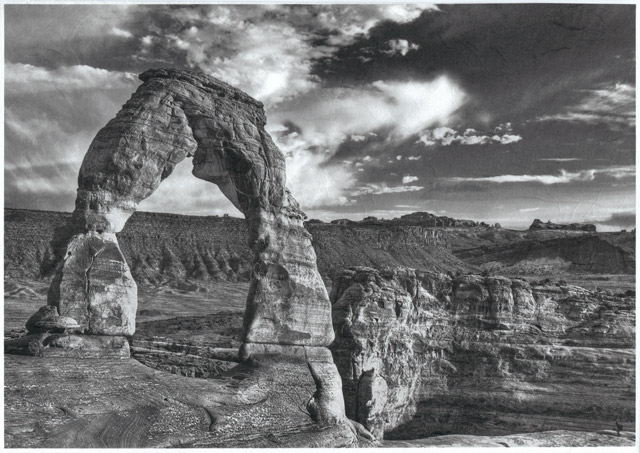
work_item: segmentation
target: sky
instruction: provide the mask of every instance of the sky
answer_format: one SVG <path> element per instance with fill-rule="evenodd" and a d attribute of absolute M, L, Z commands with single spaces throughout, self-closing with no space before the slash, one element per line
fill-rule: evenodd
<path fill-rule="evenodd" d="M 603 231 L 635 227 L 635 5 L 525 4 L 467 5 L 424 4 L 314 5 L 5 5 L 5 76 L 4 207 L 73 211 L 79 167 L 93 137 L 119 110 L 141 83 L 136 76 L 148 68 L 167 67 L 194 69 L 228 82 L 264 103 L 268 121 L 266 129 L 287 158 L 287 184 L 309 218 L 393 218 L 416 211 L 499 224 L 509 228 L 526 229 L 535 218 L 557 222 L 591 222 Z M 198 215 L 241 215 L 215 186 L 191 176 L 191 162 L 187 158 L 138 209 Z"/>

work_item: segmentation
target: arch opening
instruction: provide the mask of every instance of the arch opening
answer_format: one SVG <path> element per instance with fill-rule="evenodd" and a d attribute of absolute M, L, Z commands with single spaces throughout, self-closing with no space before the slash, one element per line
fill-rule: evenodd
<path fill-rule="evenodd" d="M 192 158 L 188 157 L 176 165 L 172 173 L 159 185 L 158 189 L 140 203 L 136 212 L 151 212 L 198 216 L 219 216 L 228 215 L 234 217 L 244 218 L 243 213 L 237 209 L 221 191 L 218 186 L 207 181 L 194 177 L 192 173 L 193 169 Z"/>

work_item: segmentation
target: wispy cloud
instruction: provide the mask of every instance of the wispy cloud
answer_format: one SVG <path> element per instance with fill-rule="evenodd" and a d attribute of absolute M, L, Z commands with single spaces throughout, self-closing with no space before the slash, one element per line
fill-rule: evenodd
<path fill-rule="evenodd" d="M 84 65 L 66 66 L 50 69 L 27 64 L 6 62 L 4 67 L 5 81 L 5 90 L 7 95 L 32 94 L 46 92 L 74 92 L 85 90 L 135 88 L 140 82 L 135 74 L 125 72 L 105 70 Z"/>
<path fill-rule="evenodd" d="M 631 166 L 616 166 L 601 168 L 584 170 L 575 172 L 569 172 L 561 169 L 559 175 L 510 175 L 512 174 L 486 177 L 470 177 L 464 178 L 460 177 L 448 178 L 447 181 L 455 183 L 477 182 L 494 183 L 500 184 L 507 183 L 538 183 L 546 185 L 565 184 L 580 181 L 592 181 L 598 176 L 605 176 L 617 179 L 635 176 L 635 165 Z"/>
<path fill-rule="evenodd" d="M 538 121 L 551 121 L 549 120 L 592 123 L 605 123 L 635 126 L 635 86 L 628 84 L 619 83 L 592 90 L 583 90 L 584 97 L 580 102 L 557 114 L 545 115 L 537 118 Z"/>
<path fill-rule="evenodd" d="M 110 31 L 111 35 L 120 37 L 125 38 L 132 38 L 134 35 L 130 31 L 121 29 L 117 27 L 113 27 Z"/>
<path fill-rule="evenodd" d="M 401 186 L 389 186 L 383 183 L 379 184 L 372 183 L 358 188 L 350 194 L 351 196 L 374 195 L 388 194 L 410 192 L 418 191 L 423 189 L 423 186 L 409 186 L 405 185 Z"/>
<path fill-rule="evenodd" d="M 365 157 L 351 166 L 340 166 L 328 163 L 343 142 L 350 141 L 360 142 L 376 135 L 375 131 L 385 129 L 385 144 L 396 144 L 430 126 L 437 123 L 447 123 L 467 97 L 459 86 L 444 75 L 431 81 L 411 82 L 376 82 L 356 88 L 334 88 L 316 89 L 300 95 L 294 100 L 282 102 L 270 117 L 269 131 L 273 134 L 275 143 L 287 154 L 287 168 L 289 185 L 303 208 L 316 206 L 328 203 L 339 205 L 344 204 L 358 174 L 364 171 L 363 163 L 379 161 L 369 155 Z M 359 193 L 389 193 L 390 187 L 364 188 Z M 326 184 L 320 183 L 322 189 L 318 190 L 316 184 L 326 179 Z M 399 191 L 408 191 L 407 186 L 403 186 Z"/>
<path fill-rule="evenodd" d="M 563 162 L 580 161 L 583 159 L 579 158 L 545 158 L 541 159 L 537 159 L 540 161 L 546 161 Z"/>

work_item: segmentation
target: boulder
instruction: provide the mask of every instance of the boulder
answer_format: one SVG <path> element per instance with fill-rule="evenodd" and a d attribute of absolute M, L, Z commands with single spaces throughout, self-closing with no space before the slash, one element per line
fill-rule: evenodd
<path fill-rule="evenodd" d="M 50 317 L 44 318 L 36 323 L 35 322 L 35 327 L 39 330 L 45 332 L 62 331 L 62 333 L 73 331 L 80 329 L 80 326 L 73 318 L 61 316 Z"/>
<path fill-rule="evenodd" d="M 42 307 L 27 320 L 26 324 L 26 328 L 28 332 L 33 333 L 39 333 L 43 331 L 36 325 L 42 320 L 53 317 L 59 316 L 57 308 L 53 306 L 47 305 Z"/>

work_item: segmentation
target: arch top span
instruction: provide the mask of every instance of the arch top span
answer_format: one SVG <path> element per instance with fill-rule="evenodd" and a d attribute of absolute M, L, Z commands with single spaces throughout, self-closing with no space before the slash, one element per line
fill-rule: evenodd
<path fill-rule="evenodd" d="M 247 217 L 257 210 L 278 209 L 285 205 L 292 213 L 305 217 L 285 186 L 285 164 L 284 157 L 264 128 L 266 121 L 263 105 L 240 90 L 216 79 L 192 71 L 165 69 L 153 69 L 140 74 L 142 84 L 113 119 L 99 132 L 91 144 L 81 167 L 74 220 L 77 230 L 119 232 L 140 202 L 152 194 L 163 180 L 171 174 L 176 165 L 187 157 L 193 157 L 193 175 L 218 185 L 227 198 Z"/>
<path fill-rule="evenodd" d="M 244 321 L 244 355 L 256 352 L 315 351 L 326 359 L 325 347 L 333 340 L 330 304 L 326 289 L 319 275 L 310 235 L 303 226 L 305 216 L 285 185 L 285 158 L 264 129 L 266 119 L 262 103 L 221 81 L 196 72 L 170 69 L 152 69 L 140 75 L 142 84 L 113 119 L 98 133 L 91 144 L 80 169 L 76 204 L 70 225 L 65 256 L 61 261 L 50 289 L 48 304 L 57 308 L 59 315 L 71 317 L 79 323 L 85 335 L 129 335 L 134 333 L 137 289 L 118 245 L 116 236 L 140 202 L 152 194 L 178 163 L 192 156 L 194 176 L 218 185 L 227 198 L 246 216 L 254 264 Z"/>

